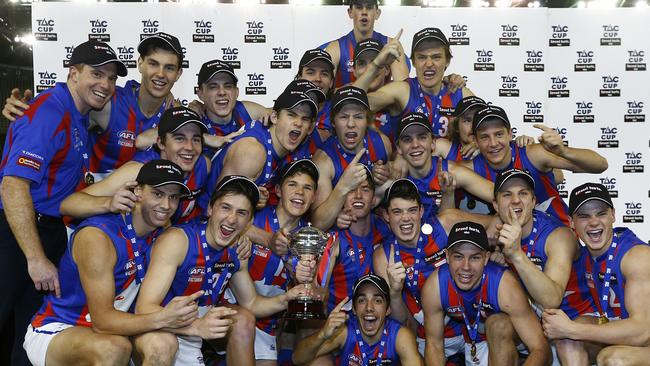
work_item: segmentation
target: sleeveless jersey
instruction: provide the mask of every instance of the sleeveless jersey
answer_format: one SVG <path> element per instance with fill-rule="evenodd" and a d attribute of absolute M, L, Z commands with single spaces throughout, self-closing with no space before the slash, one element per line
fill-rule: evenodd
<path fill-rule="evenodd" d="M 134 252 L 138 251 L 143 258 L 144 264 L 153 242 L 161 230 L 157 230 L 144 237 L 136 238 L 135 246 L 131 243 L 124 218 L 119 214 L 104 214 L 87 218 L 80 224 L 70 238 L 68 247 L 61 260 L 59 267 L 59 278 L 61 289 L 61 297 L 57 298 L 53 293 L 45 296 L 43 305 L 33 318 L 31 324 L 35 328 L 54 322 L 59 322 L 76 326 L 92 327 L 86 296 L 81 282 L 77 265 L 72 257 L 72 247 L 76 233 L 84 227 L 93 227 L 98 229 L 108 236 L 115 249 L 116 255 L 116 261 L 113 271 L 113 275 L 115 282 L 115 292 L 114 305 L 115 309 L 126 312 L 130 311 L 138 292 L 140 285 L 136 280 L 137 274 L 136 260 Z"/>
<path fill-rule="evenodd" d="M 192 192 L 191 196 L 181 199 L 177 208 L 171 220 L 175 224 L 179 224 L 188 222 L 193 219 L 201 216 L 203 212 L 197 204 L 198 198 L 205 188 L 208 181 L 208 168 L 206 159 L 201 155 L 198 159 L 192 171 L 185 177 L 184 182 Z M 152 148 L 150 148 L 144 151 L 140 151 L 134 156 L 133 160 L 143 164 L 155 159 L 160 159 L 160 152 Z"/>
<path fill-rule="evenodd" d="M 406 270 L 406 276 L 404 286 L 402 293 L 404 302 L 409 311 L 418 323 L 417 335 L 421 338 L 425 338 L 424 329 L 424 317 L 421 305 L 421 290 L 430 274 L 439 267 L 446 262 L 445 250 L 447 243 L 447 234 L 436 216 L 431 218 L 423 218 L 422 224 L 427 223 L 433 227 L 433 232 L 429 235 L 420 234 L 417 246 L 413 248 L 404 246 L 398 243 L 395 247 L 395 262 L 402 262 Z M 390 257 L 390 246 L 396 242 L 394 234 L 385 239 L 383 245 L 383 249 L 387 259 Z M 445 337 L 456 335 L 461 333 L 454 334 L 451 329 L 445 329 Z M 415 269 L 416 260 L 420 260 Z"/>
<path fill-rule="evenodd" d="M 456 285 L 450 273 L 449 266 L 446 264 L 440 267 L 438 274 L 438 280 L 440 295 L 440 301 L 445 313 L 454 323 L 458 323 L 463 330 L 463 334 L 466 344 L 471 342 L 462 313 L 464 312 L 467 319 L 470 324 L 470 327 L 474 326 L 474 321 L 476 321 L 479 301 L 482 300 L 478 331 L 476 343 L 486 340 L 485 333 L 485 322 L 488 316 L 501 312 L 498 300 L 498 290 L 505 268 L 491 262 L 488 262 L 484 269 L 485 278 L 480 283 L 478 287 L 469 291 L 460 290 Z"/>
<path fill-rule="evenodd" d="M 374 123 L 376 129 L 381 132 L 388 137 L 391 142 L 391 146 L 394 148 L 396 145 L 396 132 L 399 121 L 399 116 L 392 116 L 387 112 L 376 112 L 375 117 Z"/>
<path fill-rule="evenodd" d="M 625 278 L 622 272 L 621 265 L 622 260 L 626 253 L 636 245 L 647 245 L 646 242 L 637 237 L 632 231 L 626 228 L 621 227 L 613 229 L 616 236 L 617 246 L 613 253 L 613 259 L 610 264 L 611 273 L 607 312 L 608 319 L 625 319 L 629 317 L 628 313 L 625 306 Z M 609 250 L 593 260 L 591 256 L 584 257 L 584 267 L 586 270 L 584 274 L 588 286 L 591 290 L 595 302 L 599 305 L 603 295 L 604 279 L 607 266 L 607 262 Z"/>
<path fill-rule="evenodd" d="M 409 99 L 400 117 L 412 112 L 419 112 L 425 114 L 428 118 L 431 124 L 435 137 L 445 137 L 448 132 L 448 125 L 455 107 L 462 98 L 462 89 L 458 89 L 455 93 L 450 93 L 444 84 L 438 94 L 434 95 L 429 94 L 422 90 L 417 78 L 410 78 L 404 81 L 409 82 Z"/>
<path fill-rule="evenodd" d="M 356 334 L 356 330 L 361 328 L 356 315 L 350 314 L 350 317 L 346 323 L 347 329 L 347 337 L 340 351 L 336 364 L 341 366 L 388 365 L 395 366 L 401 364 L 396 348 L 397 344 L 397 336 L 402 324 L 389 317 L 386 317 L 384 327 L 387 333 L 387 338 L 384 346 L 381 345 L 381 339 L 372 345 L 367 345 L 367 350 L 366 359 L 363 358 L 363 353 L 359 346 L 357 338 L 362 336 Z M 377 360 L 380 352 L 384 353 L 381 358 L 381 363 Z"/>
<path fill-rule="evenodd" d="M 459 161 L 468 160 L 463 157 L 461 153 L 461 148 L 462 148 L 461 144 L 456 142 L 452 142 L 451 145 L 449 152 L 447 154 L 446 159 L 448 160 L 455 161 Z"/>
<path fill-rule="evenodd" d="M 57 83 L 54 87 L 43 92 L 30 102 L 30 108 L 25 111 L 24 115 L 9 125 L 4 146 L 2 160 L 0 164 L 0 181 L 2 176 L 14 176 L 30 180 L 30 191 L 35 212 L 56 217 L 60 216 L 59 208 L 62 201 L 73 192 L 83 180 L 83 176 L 89 168 L 88 131 L 88 113 L 82 115 L 77 109 L 66 83 Z M 4 209 L 1 200 L 0 209 Z"/>
<path fill-rule="evenodd" d="M 343 173 L 356 154 L 348 152 L 340 145 L 336 136 L 331 136 L 326 142 L 322 149 L 332 161 L 334 168 L 334 175 L 332 179 L 332 188 L 336 185 Z M 359 162 L 365 165 L 370 169 L 376 161 L 381 160 L 385 163 L 388 161 L 388 154 L 382 139 L 378 132 L 368 129 L 364 138 L 363 144 L 366 149 L 366 153 L 362 157 Z"/>
<path fill-rule="evenodd" d="M 264 296 L 271 297 L 279 295 L 286 292 L 290 276 L 281 257 L 273 253 L 270 249 L 259 244 L 254 244 L 252 254 L 249 260 L 248 270 L 251 277 L 259 294 Z M 276 212 L 276 206 L 268 205 L 261 210 L 256 212 L 252 225 L 271 233 L 278 232 L 281 228 Z M 263 318 L 257 318 L 256 326 L 260 329 L 271 335 L 275 335 L 277 329 L 279 324 L 280 317 L 275 315 Z M 296 229 L 306 225 L 301 219 Z"/>
<path fill-rule="evenodd" d="M 568 214 L 568 207 L 560 196 L 555 183 L 555 178 L 552 170 L 545 173 L 538 170 L 532 163 L 527 156 L 526 151 L 526 147 L 519 147 L 513 142 L 510 143 L 512 160 L 510 164 L 502 170 L 496 170 L 489 166 L 488 162 L 482 155 L 478 155 L 473 161 L 473 167 L 475 172 L 481 176 L 493 182 L 494 182 L 498 173 L 505 170 L 515 168 L 528 171 L 536 182 L 535 193 L 537 204 L 536 209 L 542 211 L 546 212 L 557 218 L 569 227 Z"/>
<path fill-rule="evenodd" d="M 237 131 L 246 124 L 253 120 L 242 102 L 238 101 L 237 100 L 233 109 L 230 121 L 224 124 L 221 124 L 214 122 L 207 117 L 207 115 L 203 117 L 203 122 L 208 128 L 208 134 L 215 136 L 224 136 Z M 204 154 L 210 158 L 214 154 L 215 150 L 204 145 Z"/>
<path fill-rule="evenodd" d="M 430 172 L 424 178 L 415 178 L 409 175 L 407 178 L 413 182 L 418 188 L 424 210 L 424 214 L 423 217 L 428 218 L 436 216 L 438 212 L 442 197 L 442 193 L 440 185 L 439 178 L 437 174 L 440 162 L 441 162 L 443 171 L 448 171 L 448 161 L 445 159 L 440 160 L 436 159 L 432 159 L 432 164 Z"/>
<path fill-rule="evenodd" d="M 108 125 L 104 131 L 91 131 L 89 135 L 91 153 L 90 168 L 91 173 L 106 174 L 116 169 L 133 158 L 137 151 L 135 144 L 137 136 L 144 131 L 157 127 L 161 116 L 168 106 L 166 102 L 162 104 L 159 110 L 150 117 L 146 117 L 142 112 L 138 103 L 138 95 L 140 84 L 134 80 L 128 80 L 124 87 L 117 87 L 111 99 L 111 110 Z"/>
<path fill-rule="evenodd" d="M 332 311 L 336 305 L 346 297 L 353 298 L 353 293 L 352 289 L 355 282 L 362 276 L 373 271 L 372 257 L 374 245 L 379 244 L 383 241 L 385 231 L 380 228 L 382 224 L 385 225 L 379 218 L 371 214 L 371 229 L 367 235 L 360 237 L 353 234 L 349 229 L 343 230 L 337 230 L 330 232 L 331 240 L 333 244 L 338 238 L 339 244 L 339 253 L 332 270 L 329 282 L 329 297 L 327 305 L 327 309 L 328 313 Z M 319 283 L 322 283 L 323 277 L 327 275 L 329 258 L 329 254 L 331 251 L 331 246 L 327 246 L 325 255 L 321 259 L 317 278 Z"/>
<path fill-rule="evenodd" d="M 316 118 L 316 129 L 325 129 L 330 130 L 333 128 L 331 120 L 332 104 L 330 100 L 324 102 L 322 107 L 320 107 Z"/>
<path fill-rule="evenodd" d="M 201 231 L 206 231 L 207 222 L 197 219 L 177 227 L 183 230 L 188 239 L 188 249 L 182 264 L 178 267 L 170 288 L 163 301 L 163 306 L 177 296 L 187 296 L 206 288 L 207 276 L 212 276 L 212 294 L 201 296 L 198 300 L 198 306 L 217 305 L 220 301 L 224 291 L 228 284 L 230 279 L 240 268 L 240 262 L 237 256 L 235 245 L 220 249 L 215 249 L 209 245 L 202 247 Z"/>

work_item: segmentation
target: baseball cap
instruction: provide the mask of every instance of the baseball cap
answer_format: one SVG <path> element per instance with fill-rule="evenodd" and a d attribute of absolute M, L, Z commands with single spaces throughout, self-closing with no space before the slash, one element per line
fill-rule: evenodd
<path fill-rule="evenodd" d="M 362 105 L 367 109 L 370 109 L 368 99 L 366 92 L 362 89 L 351 85 L 347 85 L 340 88 L 335 91 L 332 97 L 332 105 L 331 109 L 334 110 L 341 105 L 346 102 L 355 102 Z"/>
<path fill-rule="evenodd" d="M 70 65 L 85 64 L 95 67 L 101 66 L 112 62 L 117 65 L 117 76 L 126 76 L 128 73 L 126 66 L 119 60 L 114 50 L 107 44 L 103 42 L 93 40 L 89 40 L 78 45 L 74 49 L 70 59 Z"/>
<path fill-rule="evenodd" d="M 287 89 L 277 98 L 274 104 L 273 108 L 275 111 L 279 111 L 283 109 L 287 109 L 288 110 L 292 109 L 301 103 L 307 103 L 312 110 L 312 117 L 316 118 L 318 111 L 318 107 L 316 103 L 309 95 L 302 91 L 298 90 Z"/>
<path fill-rule="evenodd" d="M 497 174 L 494 185 L 494 196 L 496 197 L 497 192 L 499 192 L 503 185 L 509 180 L 515 178 L 519 178 L 525 181 L 528 186 L 534 191 L 535 187 L 535 183 L 533 178 L 528 171 L 512 168 Z"/>
<path fill-rule="evenodd" d="M 355 283 L 353 287 L 353 302 L 359 295 L 359 291 L 362 286 L 367 283 L 373 284 L 383 295 L 385 299 L 389 304 L 390 300 L 390 293 L 389 287 L 386 281 L 381 277 L 371 273 L 368 273 L 358 279 Z"/>
<path fill-rule="evenodd" d="M 571 192 L 569 202 L 569 214 L 572 215 L 585 203 L 591 200 L 598 200 L 603 202 L 612 208 L 614 208 L 610 195 L 607 189 L 604 185 L 597 183 L 586 183 L 574 188 Z"/>
<path fill-rule="evenodd" d="M 238 80 L 231 65 L 227 63 L 220 60 L 213 60 L 206 62 L 202 65 L 198 75 L 198 85 L 200 86 L 204 83 L 208 81 L 218 73 L 225 73 L 229 75 L 237 82 Z"/>
<path fill-rule="evenodd" d="M 378 6 L 378 0 L 350 0 L 350 6 L 352 6 L 356 4 L 365 4 Z"/>
<path fill-rule="evenodd" d="M 135 180 L 140 184 L 146 184 L 154 187 L 158 187 L 169 184 L 175 184 L 181 186 L 184 195 L 189 195 L 192 193 L 189 187 L 184 182 L 184 175 L 181 168 L 176 164 L 168 160 L 160 159 L 155 159 L 145 163 L 141 168 Z"/>
<path fill-rule="evenodd" d="M 468 221 L 455 223 L 451 230 L 448 237 L 446 250 L 448 251 L 453 247 L 465 243 L 469 243 L 474 245 L 480 249 L 486 251 L 490 251 L 490 247 L 488 241 L 487 234 L 483 226 L 477 223 Z"/>
<path fill-rule="evenodd" d="M 410 180 L 406 178 L 401 178 L 394 181 L 390 184 L 389 188 L 385 191 L 383 203 L 386 206 L 395 195 L 396 191 L 405 190 L 417 197 L 417 201 L 420 205 L 421 201 L 419 191 L 415 183 Z"/>
<path fill-rule="evenodd" d="M 299 69 L 300 69 L 314 61 L 319 60 L 325 61 L 333 71 L 335 67 L 332 61 L 331 55 L 327 52 L 321 49 L 317 48 L 316 49 L 312 49 L 305 52 L 302 57 L 299 64 Z"/>
<path fill-rule="evenodd" d="M 457 104 L 453 114 L 454 117 L 457 117 L 463 114 L 467 111 L 472 108 L 479 107 L 484 107 L 488 104 L 481 98 L 474 96 L 469 96 L 465 97 Z"/>
<path fill-rule="evenodd" d="M 250 179 L 246 177 L 238 175 L 231 175 L 223 177 L 216 186 L 215 195 L 220 191 L 230 185 L 237 183 L 243 184 L 249 188 L 253 194 L 251 203 L 254 208 L 257 204 L 260 197 L 260 192 L 258 186 Z"/>
<path fill-rule="evenodd" d="M 510 123 L 507 115 L 504 109 L 500 107 L 492 105 L 487 105 L 476 112 L 473 119 L 472 126 L 472 131 L 474 132 L 486 121 L 492 119 L 497 119 L 503 122 L 505 126 L 509 129 L 510 127 Z"/>
<path fill-rule="evenodd" d="M 293 79 L 285 89 L 285 91 L 290 90 L 296 90 L 301 91 L 312 97 L 317 104 L 324 102 L 326 98 L 325 94 L 320 88 L 310 81 L 303 79 Z"/>
<path fill-rule="evenodd" d="M 208 128 L 202 121 L 200 116 L 189 108 L 180 106 L 172 108 L 165 111 L 162 116 L 158 128 L 158 136 L 163 137 L 167 133 L 172 133 L 189 123 L 194 123 L 198 125 L 203 133 L 208 132 Z"/>
<path fill-rule="evenodd" d="M 145 51 L 146 47 L 151 44 L 162 44 L 166 48 L 170 48 L 173 52 L 177 54 L 182 61 L 184 56 L 182 50 L 180 43 L 177 37 L 163 32 L 158 32 L 142 40 L 139 44 L 137 48 L 138 52 L 141 54 Z"/>
<path fill-rule="evenodd" d="M 408 128 L 414 125 L 419 125 L 423 127 L 428 130 L 433 135 L 433 131 L 431 125 L 427 117 L 423 114 L 419 112 L 413 112 L 409 113 L 402 117 L 398 123 L 397 130 L 397 139 L 399 139 L 404 131 Z"/>
<path fill-rule="evenodd" d="M 312 169 L 312 171 L 315 171 L 315 177 L 312 176 L 317 184 L 319 178 L 319 174 L 318 169 L 315 163 L 310 159 L 300 159 L 292 162 L 284 167 L 281 171 L 280 175 L 283 179 L 288 176 L 292 174 L 297 169 L 304 167 L 308 169 Z"/>
<path fill-rule="evenodd" d="M 355 64 L 359 56 L 365 52 L 370 52 L 370 51 L 374 52 L 379 53 L 384 46 L 383 43 L 378 40 L 370 38 L 357 43 L 354 50 L 354 55 L 353 60 Z"/>
<path fill-rule="evenodd" d="M 426 40 L 435 40 L 439 41 L 448 47 L 449 43 L 443 32 L 438 28 L 433 27 L 429 27 L 425 28 L 414 34 L 412 44 L 411 54 L 413 54 L 418 45 L 422 42 Z"/>

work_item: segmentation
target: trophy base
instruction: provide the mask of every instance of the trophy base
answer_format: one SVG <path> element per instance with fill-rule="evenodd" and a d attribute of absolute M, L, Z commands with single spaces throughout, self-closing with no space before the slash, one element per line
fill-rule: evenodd
<path fill-rule="evenodd" d="M 325 318 L 323 303 L 321 300 L 317 300 L 305 298 L 290 300 L 288 304 L 288 309 L 284 317 L 289 320 L 320 320 Z"/>

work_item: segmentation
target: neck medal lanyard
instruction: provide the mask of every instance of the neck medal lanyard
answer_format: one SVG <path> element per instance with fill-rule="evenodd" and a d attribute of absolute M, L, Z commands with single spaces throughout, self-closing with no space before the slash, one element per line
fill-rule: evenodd
<path fill-rule="evenodd" d="M 406 276 L 405 281 L 406 286 L 420 308 L 419 300 L 420 294 L 418 285 L 419 275 L 419 266 L 421 259 L 423 237 L 421 234 L 417 244 L 415 256 L 413 254 L 414 262 L 412 267 L 413 271 L 412 275 L 413 281 L 410 280 L 408 275 Z M 402 261 L 399 249 L 399 245 L 396 238 L 394 242 L 395 254 L 395 260 L 399 262 Z"/>
<path fill-rule="evenodd" d="M 137 242 L 136 235 L 135 231 L 133 227 L 133 218 L 131 212 L 126 212 L 124 215 L 124 220 L 126 227 L 129 243 L 130 241 L 131 251 L 133 252 L 134 258 L 133 258 L 136 264 L 136 276 L 135 278 L 136 284 L 140 284 L 143 280 L 145 275 L 144 266 L 144 259 L 140 252 L 140 247 Z"/>
<path fill-rule="evenodd" d="M 363 361 L 363 365 L 366 366 L 369 364 L 370 359 L 372 350 L 371 350 L 369 345 L 364 342 L 361 332 L 359 328 L 361 325 L 356 323 L 359 321 L 353 321 L 354 326 L 355 330 L 355 335 Z M 381 338 L 379 344 L 379 352 L 378 352 L 375 365 L 380 366 L 382 362 L 383 357 L 387 355 L 388 351 L 387 349 L 388 339 L 388 326 L 385 322 Z"/>
<path fill-rule="evenodd" d="M 212 278 L 212 266 L 210 262 L 211 258 L 209 253 L 210 249 L 208 245 L 206 234 L 207 226 L 207 222 L 202 222 L 199 228 L 201 245 L 205 262 L 206 270 L 205 276 L 202 285 L 202 289 L 206 298 L 210 299 L 214 288 L 218 288 L 212 286 L 213 281 Z M 219 276 L 218 282 L 221 285 L 226 276 Z"/>
<path fill-rule="evenodd" d="M 478 294 L 479 300 L 477 308 L 477 312 L 474 324 L 470 325 L 465 309 L 468 308 L 463 305 L 462 315 L 471 343 L 471 348 L 470 352 L 471 354 L 472 360 L 475 364 L 479 364 L 479 360 L 477 356 L 476 341 L 478 334 L 478 329 L 480 320 L 480 316 L 483 303 L 482 295 L 486 276 L 484 271 L 482 276 L 480 288 Z M 458 298 L 463 302 L 462 297 L 457 294 Z M 470 306 L 474 306 L 473 302 Z"/>
<path fill-rule="evenodd" d="M 607 311 L 610 303 L 608 302 L 610 289 L 610 283 L 612 272 L 611 265 L 617 245 L 617 236 L 614 232 L 612 242 L 607 253 L 606 266 L 601 293 L 603 296 L 599 296 L 594 287 L 589 289 L 598 308 L 599 315 L 598 320 L 598 325 L 610 322 L 607 316 Z M 591 273 L 595 284 L 595 279 L 598 275 L 598 269 L 594 274 L 593 267 L 597 265 L 592 258 L 587 258 L 587 271 Z"/>
<path fill-rule="evenodd" d="M 419 95 L 423 100 L 421 107 L 426 114 L 432 118 L 430 120 L 432 129 L 440 119 L 440 111 L 442 102 L 442 98 L 446 93 L 446 87 L 443 83 L 440 90 L 437 95 L 428 95 L 432 102 L 430 113 L 430 115 L 426 113 L 426 110 L 430 108 L 427 106 L 425 94 L 420 83 L 417 81 Z"/>
<path fill-rule="evenodd" d="M 539 235 L 538 230 L 538 223 L 537 221 L 535 212 L 533 212 L 532 217 L 533 222 L 532 229 L 532 230 L 529 236 L 529 240 L 527 248 L 527 253 L 526 253 L 528 258 L 531 259 L 532 257 L 534 245 L 537 240 Z"/>

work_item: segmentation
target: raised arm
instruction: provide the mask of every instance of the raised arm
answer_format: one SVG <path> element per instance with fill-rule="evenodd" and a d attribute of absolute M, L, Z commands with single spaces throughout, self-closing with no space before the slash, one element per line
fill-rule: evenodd
<path fill-rule="evenodd" d="M 463 166 L 449 161 L 449 171 L 456 177 L 457 187 L 465 189 L 468 192 L 486 202 L 490 202 L 494 199 L 493 195 L 494 183 L 486 179 L 477 174 L 473 171 Z"/>
<path fill-rule="evenodd" d="M 394 248 L 392 243 L 388 260 L 381 245 L 374 250 L 373 257 L 373 266 L 375 273 L 385 279 L 389 285 L 390 291 L 390 299 L 391 317 L 404 324 L 411 316 L 409 311 L 404 302 L 402 292 L 406 274 L 402 261 L 395 263 L 394 258 Z"/>

